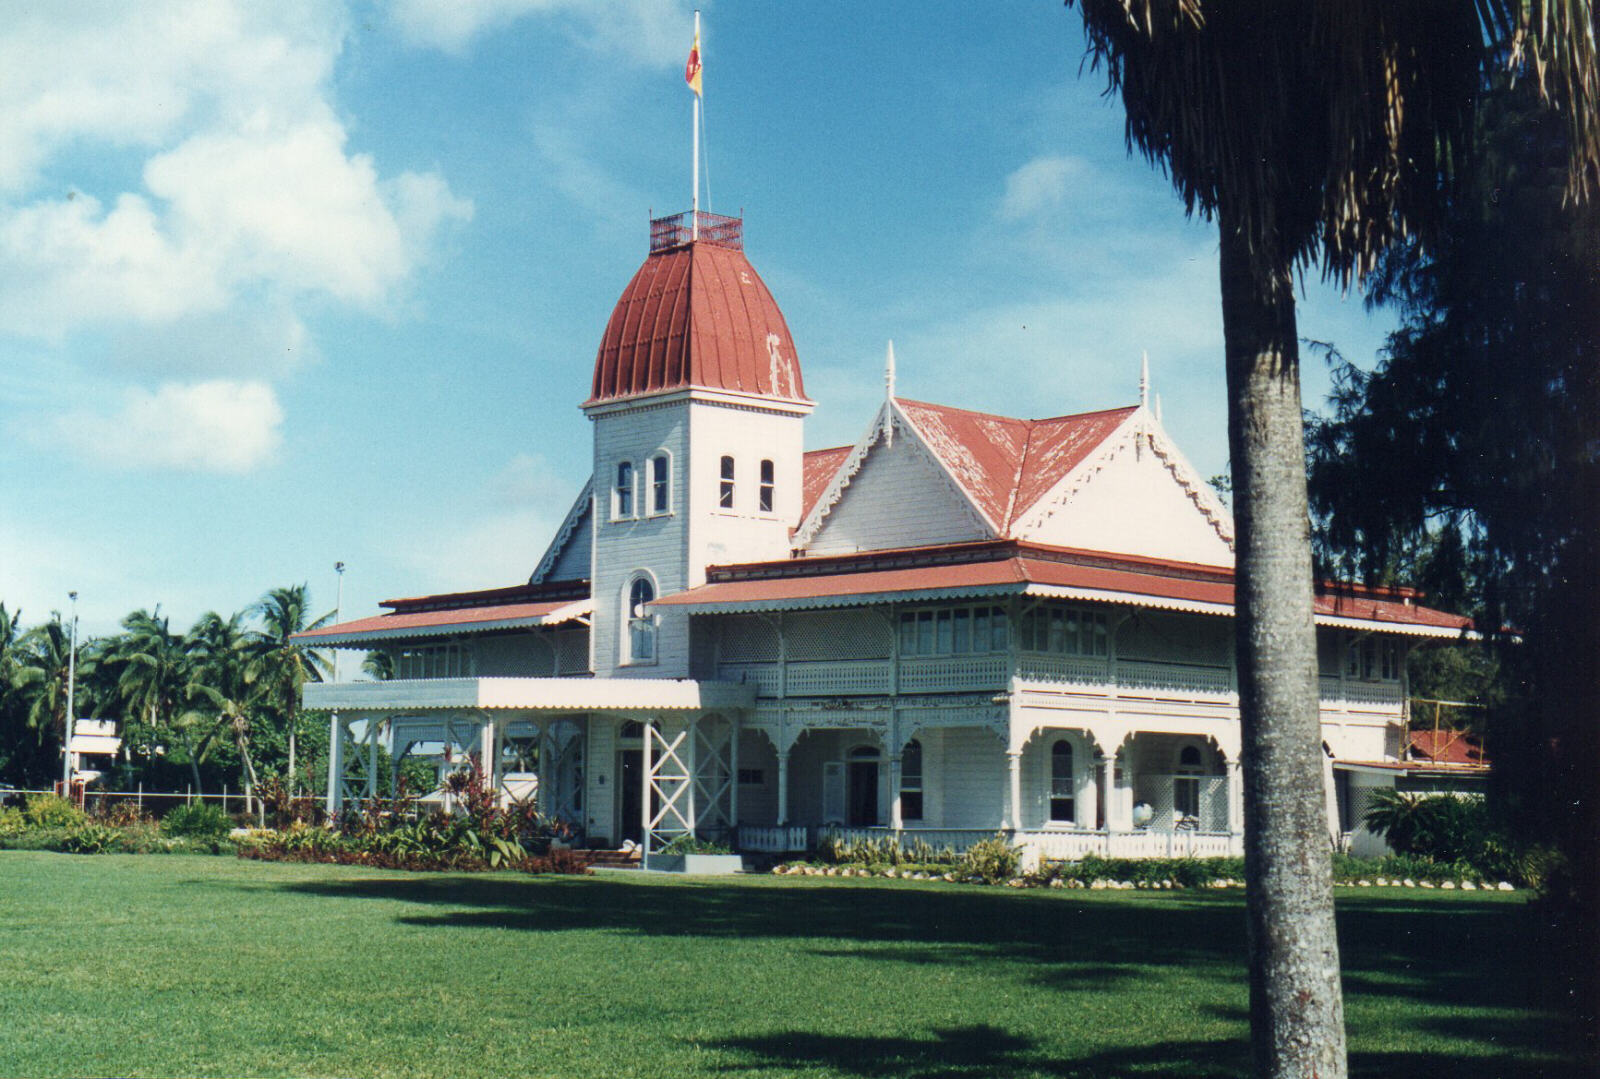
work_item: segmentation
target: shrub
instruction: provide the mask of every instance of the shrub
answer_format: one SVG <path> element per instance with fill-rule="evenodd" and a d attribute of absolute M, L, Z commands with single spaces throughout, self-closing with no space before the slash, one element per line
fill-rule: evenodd
<path fill-rule="evenodd" d="M 68 800 L 56 795 L 45 794 L 29 796 L 24 812 L 28 826 L 34 828 L 69 828 L 83 823 L 88 819 L 83 811 Z"/>
<path fill-rule="evenodd" d="M 175 807 L 166 814 L 161 823 L 162 830 L 166 835 L 218 839 L 223 838 L 231 832 L 232 822 L 221 807 L 202 802 L 196 802 Z"/>
<path fill-rule="evenodd" d="M 27 822 L 22 810 L 18 808 L 0 806 L 0 837 L 19 834 L 27 829 Z"/>
<path fill-rule="evenodd" d="M 95 815 L 101 822 L 115 827 L 124 828 L 149 822 L 151 818 L 143 812 L 137 802 L 121 801 L 100 808 Z"/>
<path fill-rule="evenodd" d="M 710 855 L 731 854 L 732 850 L 729 845 L 708 840 L 687 833 L 678 836 L 664 845 L 658 853 L 665 855 L 678 855 L 701 854 Z"/>
<path fill-rule="evenodd" d="M 979 841 L 962 854 L 956 864 L 955 872 L 962 879 L 990 884 L 1002 883 L 1016 877 L 1023 854 L 1002 835 L 998 835 Z"/>
<path fill-rule="evenodd" d="M 68 830 L 61 840 L 60 849 L 67 853 L 90 854 L 101 854 L 116 850 L 120 845 L 123 833 L 117 828 L 92 822 L 84 822 Z"/>
<path fill-rule="evenodd" d="M 899 867 L 911 864 L 952 866 L 958 862 L 959 856 L 949 847 L 936 848 L 920 838 L 912 838 L 907 842 L 898 840 L 892 836 L 868 837 L 851 841 L 835 832 L 827 832 L 819 840 L 816 852 L 818 859 L 828 864 L 874 867 Z"/>
<path fill-rule="evenodd" d="M 1444 794 L 1429 795 L 1385 789 L 1374 791 L 1371 805 L 1364 817 L 1365 826 L 1375 834 L 1383 837 L 1397 854 L 1415 854 L 1441 862 L 1452 862 L 1471 856 L 1480 850 L 1489 834 L 1487 810 L 1484 800 Z"/>

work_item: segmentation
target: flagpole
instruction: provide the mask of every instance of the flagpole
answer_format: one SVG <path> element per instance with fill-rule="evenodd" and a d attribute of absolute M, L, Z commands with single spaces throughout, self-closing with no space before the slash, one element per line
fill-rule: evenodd
<path fill-rule="evenodd" d="M 699 174 L 700 158 L 699 145 L 700 141 L 701 101 L 701 94 L 697 91 L 694 95 L 693 110 L 693 148 L 692 179 L 693 187 L 691 225 L 691 241 L 698 240 L 698 233 Z M 697 51 L 699 46 L 700 12 L 696 9 L 695 16 L 694 39 Z"/>

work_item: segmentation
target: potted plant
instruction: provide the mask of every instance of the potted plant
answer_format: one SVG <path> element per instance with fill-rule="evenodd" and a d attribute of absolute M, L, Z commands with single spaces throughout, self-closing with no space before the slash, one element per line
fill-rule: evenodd
<path fill-rule="evenodd" d="M 651 851 L 645 859 L 645 868 L 656 871 L 675 872 L 700 875 L 723 875 L 741 872 L 743 868 L 742 856 L 735 854 L 727 844 L 702 839 L 691 834 L 684 834 L 674 838 L 658 850 Z"/>

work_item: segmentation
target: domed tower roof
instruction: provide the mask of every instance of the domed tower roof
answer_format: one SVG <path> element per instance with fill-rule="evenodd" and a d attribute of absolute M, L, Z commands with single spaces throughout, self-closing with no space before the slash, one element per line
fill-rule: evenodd
<path fill-rule="evenodd" d="M 691 213 L 653 220 L 650 253 L 620 297 L 609 320 L 596 358 L 589 406 L 687 388 L 714 390 L 808 405 L 794 344 L 783 316 L 769 290 L 742 252 L 742 219 L 699 212 L 697 230 Z"/>

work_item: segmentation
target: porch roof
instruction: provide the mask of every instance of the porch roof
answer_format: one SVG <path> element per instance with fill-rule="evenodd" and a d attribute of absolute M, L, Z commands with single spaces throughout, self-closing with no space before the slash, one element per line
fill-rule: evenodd
<path fill-rule="evenodd" d="M 905 565 L 917 559 L 914 552 L 888 552 L 823 561 L 804 559 L 751 567 L 725 567 L 710 583 L 656 600 L 655 605 L 702 613 L 733 613 L 992 596 L 1025 595 L 1117 603 L 1231 617 L 1234 595 L 1232 570 L 1150 559 L 1013 543 L 970 546 L 965 558 Z M 1471 619 L 1416 605 L 1412 592 L 1329 585 L 1319 590 L 1314 602 L 1317 623 L 1414 636 L 1455 638 L 1471 630 Z M 903 564 L 876 568 L 897 557 Z"/>
<path fill-rule="evenodd" d="M 402 638 L 488 632 L 494 630 L 557 625 L 589 615 L 593 611 L 590 599 L 568 599 L 498 604 L 450 609 L 401 610 L 306 631 L 295 635 L 294 640 L 312 647 L 362 647 L 377 641 Z"/>
<path fill-rule="evenodd" d="M 306 709 L 348 712 L 379 712 L 443 710 L 501 710 L 641 713 L 753 708 L 756 687 L 737 683 L 654 678 L 518 677 L 460 678 L 305 684 L 301 701 Z"/>

